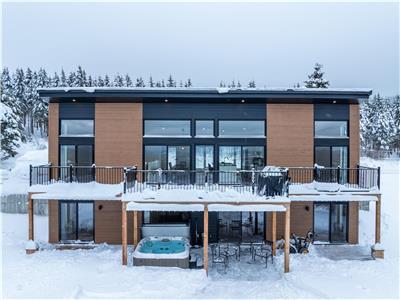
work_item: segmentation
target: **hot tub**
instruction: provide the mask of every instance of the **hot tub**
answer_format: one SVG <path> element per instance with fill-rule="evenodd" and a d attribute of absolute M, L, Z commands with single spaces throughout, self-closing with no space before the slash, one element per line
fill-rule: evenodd
<path fill-rule="evenodd" d="M 172 267 L 189 268 L 189 254 L 190 244 L 188 239 L 183 237 L 172 237 L 167 236 L 163 237 L 146 237 L 140 241 L 133 254 L 133 264 L 136 266 L 149 266 Z"/>

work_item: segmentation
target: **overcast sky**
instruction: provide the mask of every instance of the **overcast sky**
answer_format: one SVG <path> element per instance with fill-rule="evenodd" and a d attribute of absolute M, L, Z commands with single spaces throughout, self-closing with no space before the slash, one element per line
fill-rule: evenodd
<path fill-rule="evenodd" d="M 327 78 L 333 87 L 368 87 L 384 95 L 393 95 L 399 92 L 399 4 L 348 4 L 294 4 L 257 3 L 247 4 L 196 4 L 122 3 L 116 4 L 98 3 L 74 4 L 50 3 L 33 4 L 21 3 L 5 3 L 2 10 L 3 33 L 2 52 L 3 65 L 13 69 L 18 67 L 45 68 L 51 72 L 58 71 L 62 68 L 69 72 L 81 64 L 89 73 L 96 75 L 103 74 L 129 73 L 132 77 L 141 76 L 148 78 L 151 74 L 155 79 L 166 78 L 170 73 L 177 79 L 191 78 L 195 86 L 215 86 L 222 80 L 229 82 L 233 79 L 246 83 L 253 78 L 259 86 L 279 87 L 292 85 L 297 82 L 302 82 L 311 71 L 314 63 L 319 62 L 324 65 Z"/>

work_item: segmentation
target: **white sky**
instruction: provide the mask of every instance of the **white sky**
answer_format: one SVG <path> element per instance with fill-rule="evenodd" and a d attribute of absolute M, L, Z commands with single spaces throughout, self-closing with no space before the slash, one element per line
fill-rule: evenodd
<path fill-rule="evenodd" d="M 253 3 L 249 4 L 233 3 L 205 3 L 201 4 L 165 3 L 120 3 L 116 4 L 98 3 L 35 3 L 2 3 L 2 64 L 12 69 L 18 67 L 45 68 L 51 72 L 58 71 L 62 68 L 69 72 L 81 64 L 91 75 L 128 73 L 133 77 L 142 76 L 146 79 L 151 75 L 156 79 L 166 78 L 171 73 L 177 80 L 191 77 L 195 86 L 216 86 L 221 79 L 228 83 L 233 79 L 238 80 L 245 84 L 253 78 L 259 86 L 292 86 L 297 82 L 301 83 L 311 71 L 315 61 L 324 64 L 327 78 L 333 87 L 368 87 L 384 95 L 393 95 L 399 92 L 399 3 L 331 3 L 325 4 L 311 3 L 299 4 Z"/>

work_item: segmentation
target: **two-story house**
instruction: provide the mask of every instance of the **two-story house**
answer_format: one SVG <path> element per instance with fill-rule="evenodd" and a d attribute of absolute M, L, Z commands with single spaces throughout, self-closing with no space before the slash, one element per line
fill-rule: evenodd
<path fill-rule="evenodd" d="M 363 201 L 376 202 L 376 243 L 380 242 L 380 170 L 360 166 L 359 103 L 370 96 L 371 90 L 343 89 L 264 89 L 188 88 L 52 88 L 39 90 L 39 95 L 49 100 L 49 165 L 31 167 L 30 214 L 30 240 L 33 240 L 33 200 L 38 199 L 49 199 L 49 243 L 95 243 L 122 244 L 123 264 L 127 262 L 127 243 L 137 245 L 145 228 L 150 230 L 152 224 L 159 224 L 167 235 L 170 224 L 187 224 L 190 244 L 204 246 L 205 266 L 207 269 L 208 243 L 234 240 L 240 242 L 259 240 L 271 240 L 275 251 L 276 239 L 285 238 L 285 271 L 289 270 L 289 234 L 305 235 L 311 229 L 315 234 L 316 242 L 358 244 L 359 203 Z"/>

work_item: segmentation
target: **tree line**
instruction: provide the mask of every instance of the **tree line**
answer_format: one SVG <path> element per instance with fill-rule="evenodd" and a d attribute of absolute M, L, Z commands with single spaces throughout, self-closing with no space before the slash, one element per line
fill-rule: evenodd
<path fill-rule="evenodd" d="M 151 76 L 146 80 L 141 77 L 131 78 L 129 74 L 122 75 L 118 74 L 112 77 L 108 75 L 94 77 L 88 73 L 79 65 L 77 70 L 67 73 L 62 70 L 51 75 L 44 69 L 35 70 L 19 68 L 12 72 L 7 68 L 2 69 L 0 88 L 1 88 L 1 158 L 6 159 L 16 155 L 20 143 L 31 139 L 33 135 L 47 136 L 48 102 L 37 94 L 37 88 L 62 87 L 131 87 L 172 88 L 177 87 L 188 88 L 193 86 L 191 78 L 177 81 L 170 74 L 167 79 L 156 80 Z M 371 151 L 377 151 L 388 153 L 400 152 L 400 129 L 399 96 L 391 98 L 383 98 L 379 94 L 361 104 L 361 142 L 362 150 L 367 154 Z M 324 79 L 323 65 L 317 63 L 303 86 L 309 88 L 329 88 L 329 81 Z M 243 86 L 240 81 L 234 80 L 227 84 L 221 80 L 219 87 L 238 88 L 256 88 L 256 83 L 253 79 Z M 298 82 L 294 87 L 301 87 Z"/>

